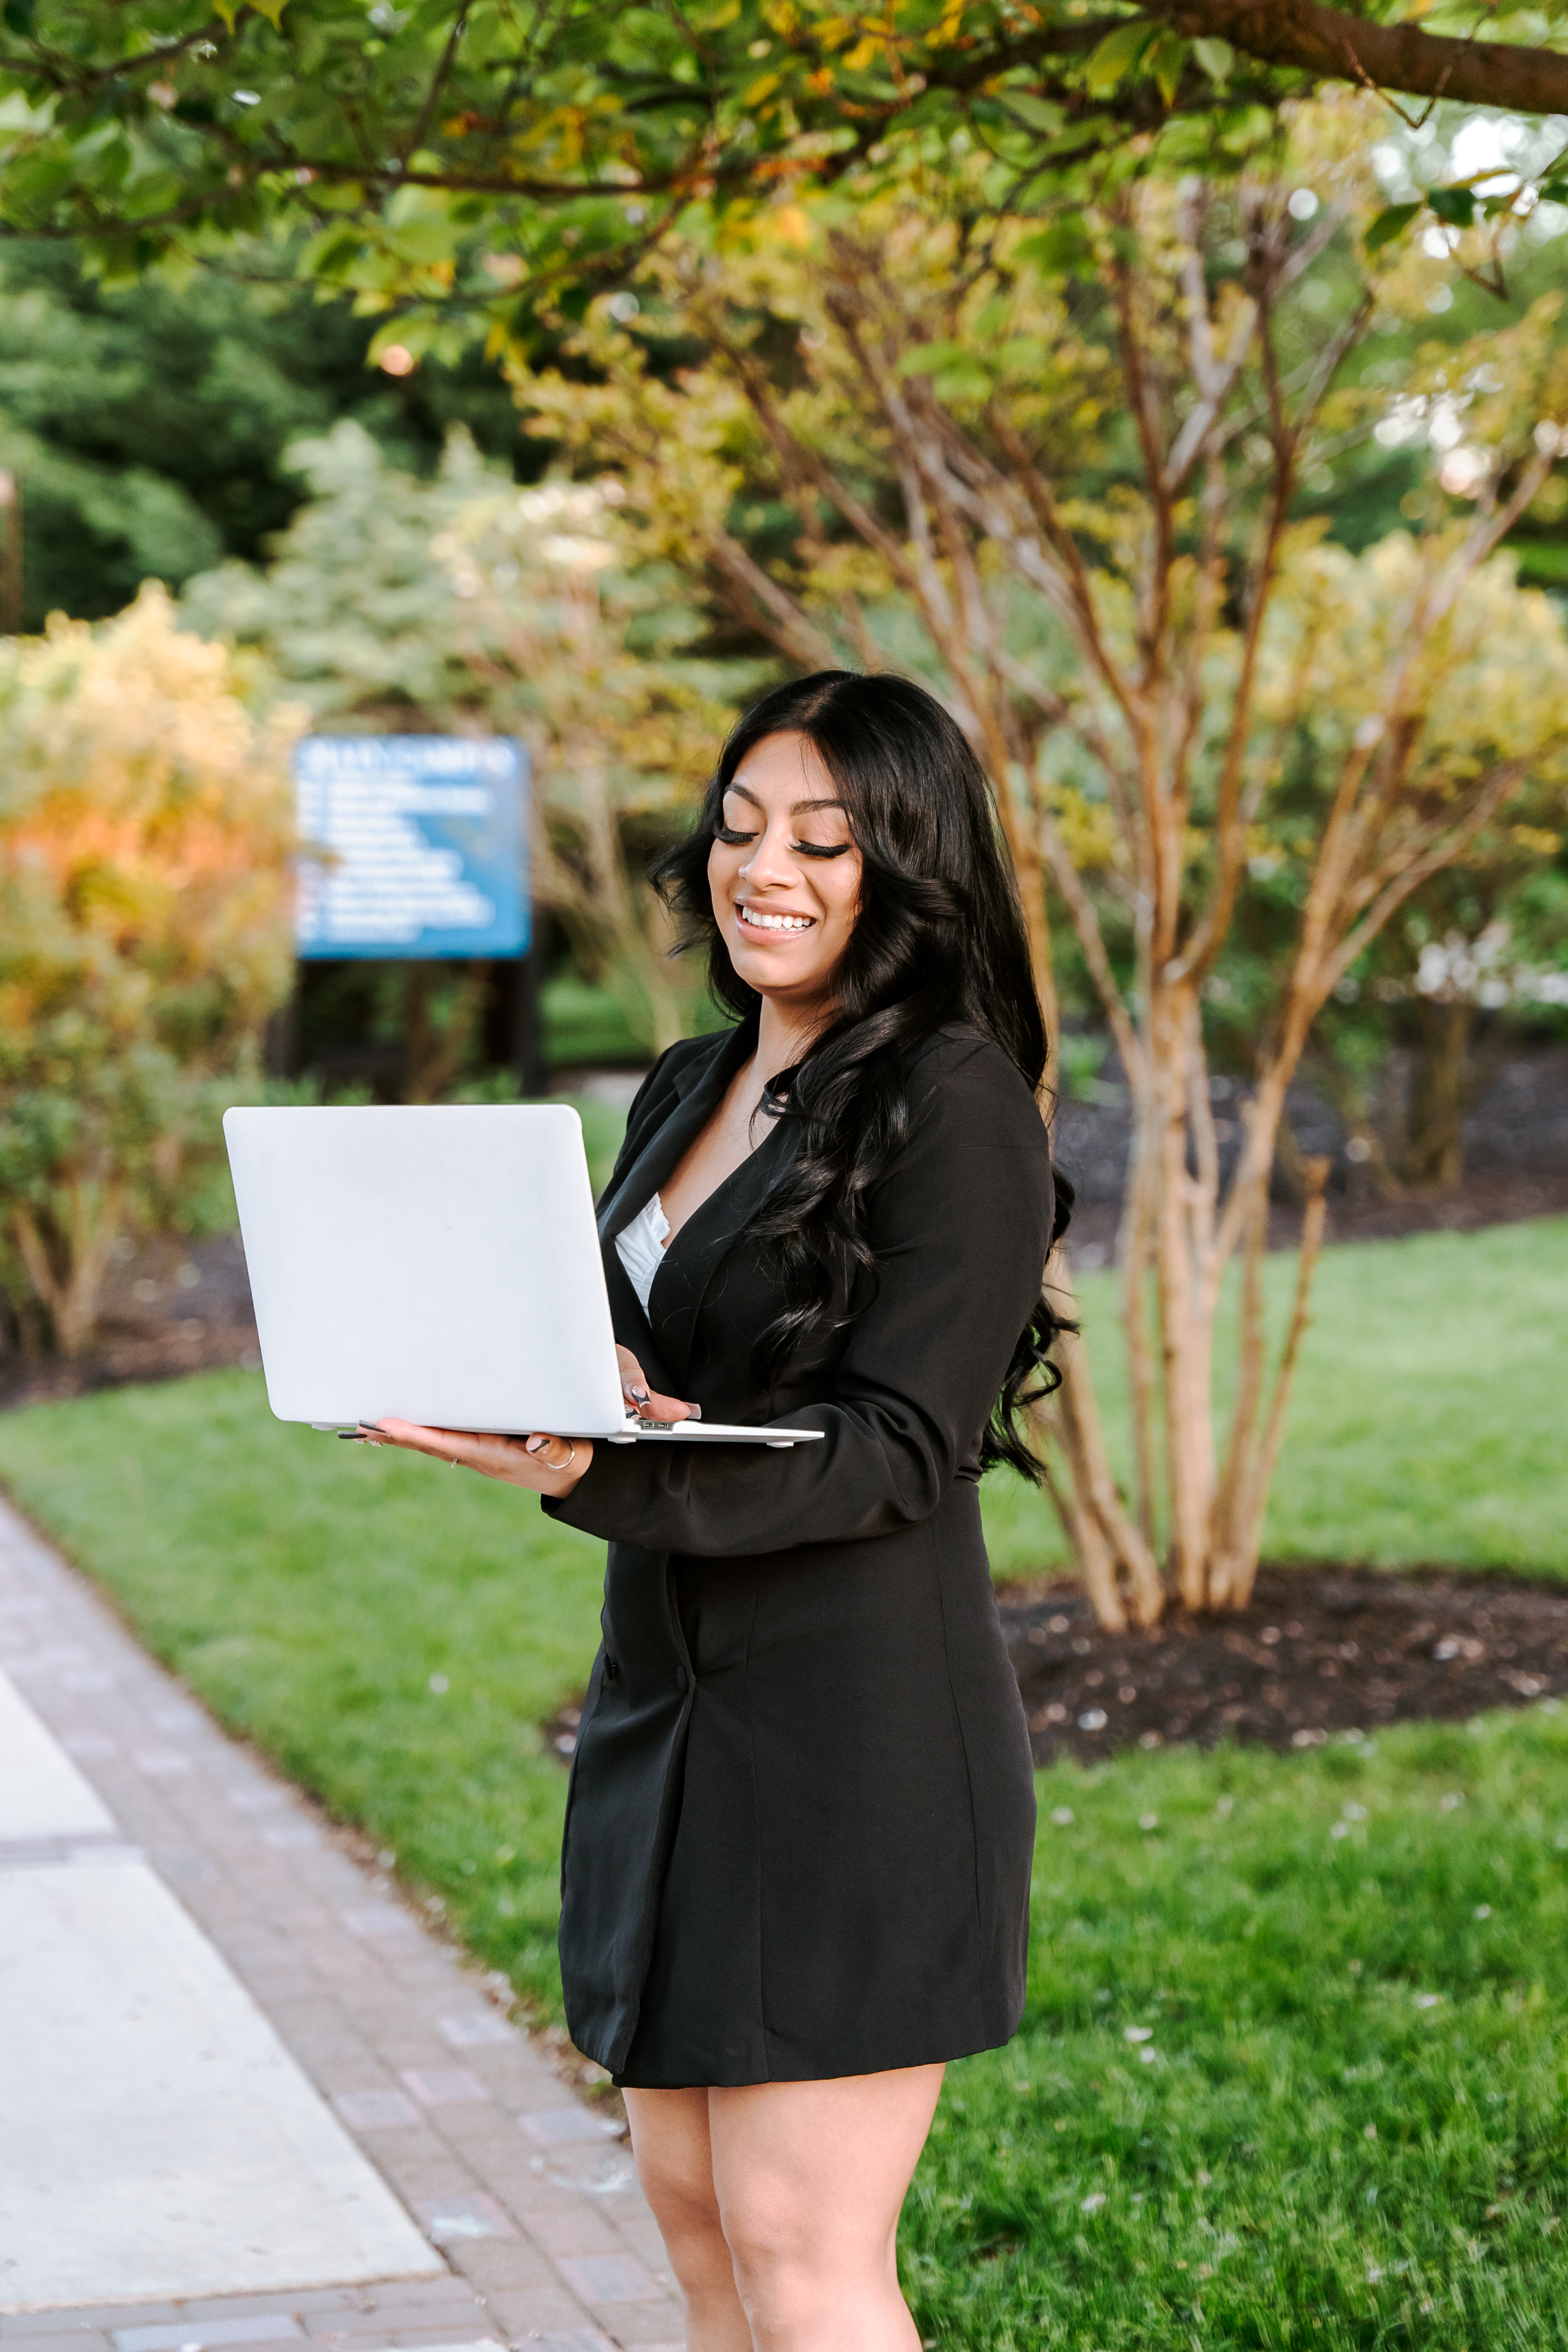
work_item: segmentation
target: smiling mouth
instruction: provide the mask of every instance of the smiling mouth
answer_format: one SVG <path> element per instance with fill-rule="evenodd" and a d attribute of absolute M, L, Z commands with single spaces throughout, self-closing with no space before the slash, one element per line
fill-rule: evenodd
<path fill-rule="evenodd" d="M 815 919 L 805 915 L 768 912 L 737 900 L 735 904 L 737 918 L 743 928 L 776 933 L 800 933 L 814 926 Z"/>

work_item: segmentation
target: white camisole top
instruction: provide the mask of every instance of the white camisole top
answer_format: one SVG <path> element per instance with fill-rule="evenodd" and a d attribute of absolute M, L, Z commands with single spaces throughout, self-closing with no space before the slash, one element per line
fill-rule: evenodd
<path fill-rule="evenodd" d="M 671 1232 L 658 1192 L 654 1193 L 637 1216 L 617 1234 L 615 1247 L 643 1308 L 647 1311 L 652 1285 L 664 1255 L 664 1245 Z"/>

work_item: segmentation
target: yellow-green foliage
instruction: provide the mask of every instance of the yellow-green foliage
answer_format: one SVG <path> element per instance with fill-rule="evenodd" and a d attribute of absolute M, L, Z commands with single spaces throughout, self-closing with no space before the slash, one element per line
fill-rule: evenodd
<path fill-rule="evenodd" d="M 1412 667 L 1406 701 L 1421 716 L 1404 798 L 1408 821 L 1451 802 L 1487 771 L 1512 760 L 1526 763 L 1518 789 L 1466 852 L 1463 887 L 1485 899 L 1559 851 L 1568 807 L 1568 634 L 1551 597 L 1518 585 L 1513 557 L 1504 552 L 1475 572 Z M 1379 722 L 1378 709 L 1413 608 L 1439 583 L 1431 548 L 1399 531 L 1357 555 L 1318 538 L 1315 524 L 1287 541 L 1278 592 L 1263 642 L 1257 717 L 1261 759 L 1272 745 L 1276 777 L 1286 788 L 1265 797 L 1250 845 L 1255 871 L 1302 870 L 1314 852 L 1321 811 L 1337 786 L 1344 760 Z M 1467 526 L 1453 523 L 1443 536 L 1456 541 Z"/>
<path fill-rule="evenodd" d="M 263 1023 L 286 991 L 290 968 L 289 714 L 259 726 L 238 699 L 225 651 L 177 629 L 167 595 L 153 583 L 128 611 L 98 629 L 57 618 L 44 637 L 0 647 L 0 726 L 7 750 L 0 786 L 0 1209 L 13 1287 L 22 1276 L 68 1352 L 87 1339 L 108 1254 L 126 1219 L 174 1205 L 180 1185 L 216 1140 L 216 1096 L 253 1062 Z"/>
<path fill-rule="evenodd" d="M 1568 733 L 1568 642 L 1558 611 L 1545 593 L 1518 587 L 1512 557 L 1500 554 L 1475 573 L 1424 650 L 1407 699 L 1424 717 L 1413 782 L 1436 788 L 1467 780 L 1503 759 L 1528 755 L 1561 766 Z M 1266 727 L 1310 710 L 1316 726 L 1337 730 L 1342 750 L 1378 708 L 1415 606 L 1435 588 L 1432 549 L 1398 531 L 1358 556 L 1325 541 L 1289 547 L 1268 634 L 1258 716 Z M 1446 535 L 1458 541 L 1468 524 L 1457 521 Z"/>

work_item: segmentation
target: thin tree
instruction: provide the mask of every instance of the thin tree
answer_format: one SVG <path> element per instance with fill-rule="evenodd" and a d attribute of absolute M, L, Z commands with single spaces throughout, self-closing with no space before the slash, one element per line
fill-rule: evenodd
<path fill-rule="evenodd" d="M 1233 184 L 1123 183 L 1055 237 L 985 202 L 985 182 L 905 184 L 812 230 L 797 205 L 740 251 L 689 245 L 649 273 L 655 323 L 700 340 L 707 364 L 673 385 L 652 375 L 634 341 L 603 324 L 583 341 L 602 383 L 520 381 L 543 427 L 617 465 L 651 534 L 794 662 L 889 659 L 901 641 L 935 674 L 989 766 L 1028 903 L 1040 991 L 1055 1013 L 1055 967 L 1044 868 L 1109 1024 L 1134 1104 L 1136 1135 L 1119 1251 L 1136 1465 L 1131 1502 L 1112 1478 L 1087 1349 L 1068 1349 L 1062 1389 L 1041 1411 L 1049 1486 L 1102 1619 L 1152 1621 L 1165 1601 L 1161 1546 L 1188 1607 L 1240 1605 L 1250 1589 L 1323 1226 L 1325 1165 L 1310 1166 L 1294 1298 L 1282 1344 L 1270 1366 L 1262 1285 L 1270 1180 L 1286 1096 L 1319 1008 L 1413 890 L 1465 853 L 1565 719 L 1563 696 L 1519 713 L 1481 693 L 1436 725 L 1437 704 L 1480 660 L 1466 615 L 1475 581 L 1546 478 L 1568 401 L 1544 309 L 1448 366 L 1475 437 L 1466 487 L 1393 569 L 1352 571 L 1364 631 L 1347 676 L 1331 600 L 1339 559 L 1291 519 L 1300 480 L 1379 411 L 1342 378 L 1373 307 L 1356 238 L 1377 205 L 1351 112 L 1300 122 L 1294 152 Z M 1283 976 L 1259 1038 L 1239 1148 L 1226 1163 L 1212 1107 L 1202 1015 L 1242 898 L 1287 810 L 1298 887 Z M 736 499 L 765 486 L 794 515 L 794 545 L 763 566 L 728 526 Z M 1215 1433 L 1215 1339 L 1224 1276 L 1240 1259 L 1240 1377 L 1223 1441 Z M 1321 724 L 1304 793 L 1300 749 L 1331 678 L 1341 723 L 1330 761 Z M 1308 278 L 1329 289 L 1330 312 L 1300 305 Z"/>

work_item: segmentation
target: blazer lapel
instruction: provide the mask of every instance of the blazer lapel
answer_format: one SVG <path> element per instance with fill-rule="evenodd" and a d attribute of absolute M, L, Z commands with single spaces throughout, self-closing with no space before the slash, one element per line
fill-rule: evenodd
<path fill-rule="evenodd" d="M 615 1238 L 666 1181 L 718 1104 L 737 1066 L 754 1047 L 755 1024 L 751 1020 L 731 1033 L 715 1034 L 710 1054 L 691 1056 L 673 1081 L 676 1102 L 648 1138 L 621 1179 L 599 1205 L 596 1220 L 615 1330 L 621 1343 L 632 1349 L 652 1386 L 668 1393 L 677 1392 L 685 1370 L 674 1370 L 615 1247 Z"/>
<path fill-rule="evenodd" d="M 701 1204 L 668 1244 L 650 1292 L 648 1321 L 657 1327 L 658 1347 L 669 1367 L 678 1394 L 686 1380 L 698 1316 L 706 1292 L 727 1255 L 767 1196 L 792 1166 L 799 1148 L 800 1131 L 797 1122 L 786 1114 L 773 1123 L 773 1129 L 744 1163 Z"/>
<path fill-rule="evenodd" d="M 668 1244 L 654 1282 L 647 1312 L 642 1308 L 614 1245 L 616 1237 L 667 1181 L 721 1100 L 736 1071 L 756 1046 L 755 1015 L 715 1037 L 711 1054 L 691 1057 L 673 1082 L 677 1101 L 600 1207 L 597 1221 L 616 1331 L 637 1334 L 633 1348 L 653 1384 L 678 1395 L 687 1377 L 696 1322 L 705 1292 L 731 1247 L 794 1160 L 799 1147 L 799 1126 L 786 1113 L 748 1160 L 707 1199 Z"/>
<path fill-rule="evenodd" d="M 596 1223 L 602 1242 L 609 1244 L 668 1179 L 717 1104 L 738 1066 L 754 1045 L 754 1024 L 743 1022 L 737 1030 L 715 1035 L 711 1054 L 692 1057 L 674 1081 L 676 1104 L 648 1138 L 615 1188 L 599 1205 Z"/>

